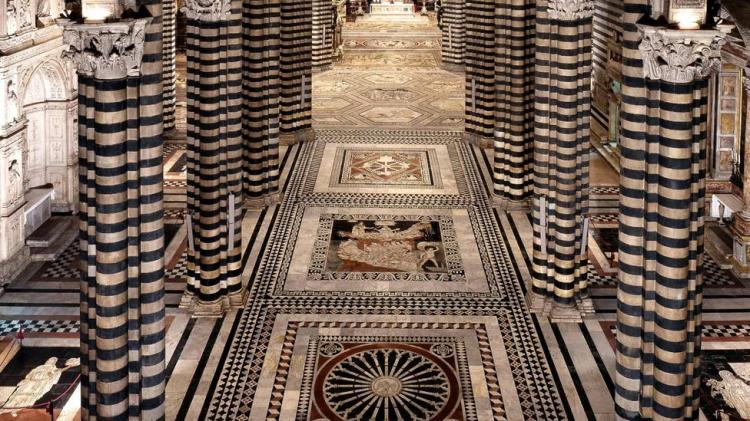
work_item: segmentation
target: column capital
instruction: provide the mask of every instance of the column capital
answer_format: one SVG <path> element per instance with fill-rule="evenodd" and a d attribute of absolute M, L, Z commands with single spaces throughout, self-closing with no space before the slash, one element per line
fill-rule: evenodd
<path fill-rule="evenodd" d="M 726 35 L 730 31 L 725 24 L 714 30 L 683 30 L 639 24 L 638 27 L 642 37 L 639 49 L 643 58 L 643 66 L 645 79 L 659 80 L 669 83 L 683 84 L 707 78 L 719 69 L 720 63 L 720 51 L 725 42 Z"/>
<path fill-rule="evenodd" d="M 80 74 L 100 79 L 120 79 L 130 76 L 140 76 L 140 68 L 142 61 L 144 45 L 145 27 L 151 18 L 124 21 L 97 23 L 69 23 L 64 25 L 63 42 L 68 48 L 61 56 L 74 62 Z"/>
<path fill-rule="evenodd" d="M 228 19 L 231 7 L 231 0 L 185 0 L 185 6 L 180 10 L 186 15 L 187 19 L 210 22 L 216 22 Z"/>
<path fill-rule="evenodd" d="M 548 5 L 548 10 L 549 18 L 554 20 L 569 21 L 573 21 L 590 18 L 593 16 L 595 9 L 595 4 L 593 0 L 549 0 Z"/>
<path fill-rule="evenodd" d="M 743 81 L 744 87 L 747 93 L 750 95 L 750 66 L 746 67 L 743 72 Z"/>

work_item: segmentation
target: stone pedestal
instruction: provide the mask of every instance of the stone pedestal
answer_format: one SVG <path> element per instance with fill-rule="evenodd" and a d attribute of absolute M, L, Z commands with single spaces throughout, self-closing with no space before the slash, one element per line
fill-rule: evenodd
<path fill-rule="evenodd" d="M 18 121 L 0 131 L 0 186 L 4 186 L 0 191 L 0 283 L 7 283 L 22 270 L 27 262 L 28 253 L 24 245 L 24 241 L 26 233 L 24 229 L 24 191 L 23 180 L 24 176 L 23 159 L 23 147 L 25 140 L 25 121 Z"/>
<path fill-rule="evenodd" d="M 729 228 L 732 235 L 733 245 L 733 251 L 731 260 L 732 268 L 732 272 L 737 276 L 743 278 L 750 278 L 750 215 L 743 212 L 739 212 L 734 214 L 732 222 Z"/>

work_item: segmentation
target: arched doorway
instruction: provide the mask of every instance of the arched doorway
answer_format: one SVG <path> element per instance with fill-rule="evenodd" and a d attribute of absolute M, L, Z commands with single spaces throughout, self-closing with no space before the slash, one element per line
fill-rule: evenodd
<path fill-rule="evenodd" d="M 25 169 L 24 186 L 28 189 L 52 183 L 55 193 L 52 208 L 56 211 L 74 211 L 77 200 L 77 142 L 75 138 L 77 131 L 77 103 L 75 99 L 74 90 L 70 89 L 71 77 L 67 77 L 65 69 L 57 60 L 48 60 L 33 70 L 26 81 L 22 93 L 23 114 L 27 120 L 27 131 L 25 153 Z"/>

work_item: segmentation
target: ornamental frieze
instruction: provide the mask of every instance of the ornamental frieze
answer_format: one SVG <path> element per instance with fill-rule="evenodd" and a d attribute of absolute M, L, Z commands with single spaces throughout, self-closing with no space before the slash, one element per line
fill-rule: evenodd
<path fill-rule="evenodd" d="M 643 37 L 639 47 L 643 60 L 644 75 L 647 79 L 658 80 L 670 83 L 690 83 L 697 80 L 705 79 L 718 70 L 721 62 L 720 55 L 721 48 L 724 44 L 727 31 L 723 27 L 718 30 L 681 30 L 643 25 L 637 25 Z"/>
<path fill-rule="evenodd" d="M 69 49 L 63 52 L 63 57 L 72 60 L 77 67 L 79 73 L 99 79 L 115 79 L 139 75 L 143 55 L 145 28 L 150 19 L 139 19 L 128 21 L 101 23 L 66 24 L 62 40 Z"/>
<path fill-rule="evenodd" d="M 549 0 L 548 5 L 548 10 L 549 18 L 555 20 L 570 21 L 574 21 L 593 17 L 595 9 L 594 0 Z"/>

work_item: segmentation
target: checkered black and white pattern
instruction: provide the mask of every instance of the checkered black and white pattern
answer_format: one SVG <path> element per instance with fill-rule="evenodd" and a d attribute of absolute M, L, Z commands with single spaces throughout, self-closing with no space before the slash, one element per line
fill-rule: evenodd
<path fill-rule="evenodd" d="M 80 328 L 79 322 L 75 320 L 0 320 L 0 336 L 3 336 L 16 333 L 22 330 L 24 332 L 47 333 L 78 333 Z"/>
<path fill-rule="evenodd" d="M 76 265 L 76 263 L 80 253 L 78 241 L 73 241 L 58 258 L 51 262 L 47 263 L 43 272 L 42 273 L 42 277 L 47 278 L 80 278 L 80 271 Z"/>
<path fill-rule="evenodd" d="M 741 285 L 725 270 L 720 268 L 716 262 L 706 253 L 704 256 L 704 287 L 713 288 L 740 287 Z M 592 264 L 589 263 L 588 279 L 591 287 L 608 288 L 613 288 L 617 287 L 617 275 L 608 276 L 599 274 Z"/>
<path fill-rule="evenodd" d="M 165 277 L 169 279 L 184 279 L 188 276 L 187 257 L 187 251 L 184 251 L 175 265 L 171 268 L 166 270 Z"/>

